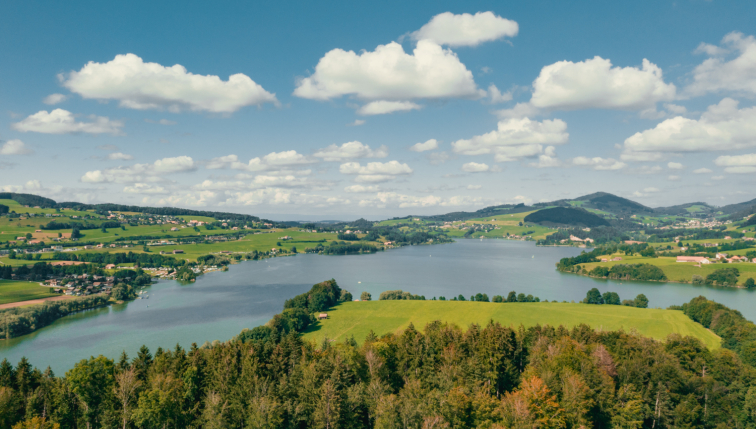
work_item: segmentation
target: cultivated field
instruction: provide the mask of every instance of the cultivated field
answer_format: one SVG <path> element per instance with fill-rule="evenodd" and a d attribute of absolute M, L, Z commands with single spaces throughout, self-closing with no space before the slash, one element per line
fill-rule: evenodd
<path fill-rule="evenodd" d="M 360 344 L 372 328 L 377 336 L 405 328 L 412 322 L 417 329 L 423 329 L 427 323 L 437 320 L 453 324 L 465 329 L 472 323 L 484 325 L 492 320 L 506 326 L 562 325 L 569 327 L 584 323 L 595 329 L 610 331 L 623 329 L 627 332 L 633 329 L 643 335 L 662 340 L 672 333 L 697 337 L 712 350 L 720 346 L 719 337 L 691 320 L 679 310 L 644 309 L 621 306 L 577 304 L 569 303 L 496 303 L 440 301 L 365 301 L 342 303 L 328 312 L 329 318 L 321 322 L 305 334 L 306 339 L 319 343 L 326 337 L 340 342 L 352 335 Z"/>
<path fill-rule="evenodd" d="M 59 296 L 60 294 L 50 293 L 48 287 L 44 287 L 36 282 L 4 280 L 0 280 L 0 304 L 6 304 L 16 302 Z"/>

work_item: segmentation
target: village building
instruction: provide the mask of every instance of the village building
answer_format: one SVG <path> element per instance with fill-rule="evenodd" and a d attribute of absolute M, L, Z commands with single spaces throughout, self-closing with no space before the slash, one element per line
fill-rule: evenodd
<path fill-rule="evenodd" d="M 676 262 L 691 262 L 704 264 L 708 264 L 712 263 L 708 259 L 704 257 L 694 256 L 677 256 Z"/>

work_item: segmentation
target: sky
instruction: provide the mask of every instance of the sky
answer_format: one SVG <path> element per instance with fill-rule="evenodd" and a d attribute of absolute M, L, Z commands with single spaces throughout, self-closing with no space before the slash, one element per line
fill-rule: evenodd
<path fill-rule="evenodd" d="M 756 2 L 711 0 L 606 1 L 324 2 L 49 2 L 8 0 L 0 3 L 0 190 L 44 195 L 58 201 L 105 202 L 240 212 L 281 220 L 381 218 L 475 210 L 497 204 L 542 202 L 605 191 L 654 207 L 701 201 L 717 206 L 754 199 L 756 177 Z"/>

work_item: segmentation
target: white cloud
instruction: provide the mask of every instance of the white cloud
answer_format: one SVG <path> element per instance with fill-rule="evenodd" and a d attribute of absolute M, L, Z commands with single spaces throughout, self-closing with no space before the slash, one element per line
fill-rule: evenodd
<path fill-rule="evenodd" d="M 366 123 L 366 121 L 362 119 L 355 119 L 355 121 L 349 124 L 346 125 L 349 126 L 358 126 L 362 125 Z"/>
<path fill-rule="evenodd" d="M 140 194 L 166 194 L 169 192 L 163 187 L 149 184 L 145 183 L 136 183 L 133 185 L 124 187 L 123 192 L 127 193 Z"/>
<path fill-rule="evenodd" d="M 41 183 L 37 180 L 31 180 L 22 185 L 3 185 L 0 189 L 5 192 L 26 192 L 24 191 L 38 192 L 43 189 Z"/>
<path fill-rule="evenodd" d="M 559 119 L 539 121 L 534 121 L 527 118 L 512 118 L 498 122 L 498 129 L 485 134 L 468 139 L 459 140 L 451 144 L 455 153 L 467 155 L 495 154 L 495 161 L 500 162 L 511 161 L 523 157 L 531 157 L 543 153 L 543 145 L 554 145 L 567 143 L 569 135 L 566 131 L 567 124 Z"/>
<path fill-rule="evenodd" d="M 471 190 L 478 190 L 482 188 L 482 185 L 467 185 L 466 189 Z"/>
<path fill-rule="evenodd" d="M 642 68 L 628 67 L 613 67 L 610 60 L 597 57 L 580 62 L 562 61 L 544 67 L 533 83 L 533 94 L 530 102 L 534 107 L 555 110 L 570 110 L 596 108 L 630 110 L 642 110 L 654 107 L 658 101 L 669 101 L 675 98 L 676 89 L 674 85 L 664 83 L 661 69 L 644 58 Z"/>
<path fill-rule="evenodd" d="M 668 119 L 660 123 L 654 128 L 637 133 L 625 140 L 622 158 L 626 160 L 653 160 L 661 158 L 663 153 L 698 152 L 707 151 L 736 150 L 756 146 L 756 107 L 738 109 L 738 102 L 730 98 L 725 98 L 719 104 L 710 106 L 701 116 L 698 120 L 686 118 L 680 116 Z"/>
<path fill-rule="evenodd" d="M 432 195 L 420 197 L 392 192 L 378 192 L 376 195 L 359 201 L 359 207 L 375 207 L 380 208 L 393 207 L 404 208 L 446 206 L 461 206 L 482 205 L 484 202 L 483 198 L 466 196 L 454 196 L 447 198 L 443 198 Z"/>
<path fill-rule="evenodd" d="M 120 121 L 111 120 L 107 117 L 103 117 L 92 115 L 88 117 L 92 122 L 77 122 L 75 118 L 77 116 L 68 111 L 61 109 L 55 109 L 50 112 L 44 111 L 40 111 L 10 126 L 14 129 L 23 132 L 33 132 L 53 134 L 61 134 L 84 133 L 96 134 L 107 133 L 116 135 L 121 133 L 121 129 L 124 124 Z"/>
<path fill-rule="evenodd" d="M 416 152 L 423 152 L 438 149 L 439 145 L 436 139 L 430 139 L 421 143 L 417 143 L 411 146 L 409 150 Z"/>
<path fill-rule="evenodd" d="M 350 185 L 352 186 L 345 187 L 343 191 L 350 193 L 361 193 L 378 192 L 380 189 L 380 187 L 375 185 L 364 186 L 362 185 Z"/>
<path fill-rule="evenodd" d="M 669 162 L 667 165 L 669 169 L 678 170 L 680 170 L 684 168 L 684 167 L 681 163 L 673 162 Z"/>
<path fill-rule="evenodd" d="M 63 94 L 55 93 L 49 95 L 43 99 L 43 103 L 49 105 L 53 105 L 58 104 L 66 100 L 67 96 Z"/>
<path fill-rule="evenodd" d="M 255 172 L 260 171 L 282 171 L 294 166 L 309 164 L 316 162 L 316 161 L 293 150 L 279 152 L 272 152 L 262 157 L 256 157 L 251 159 L 246 163 L 240 161 L 237 155 L 233 154 L 214 158 L 206 163 L 206 168 L 211 169 L 225 169 L 229 168 L 239 170 L 243 170 Z"/>
<path fill-rule="evenodd" d="M 116 152 L 108 154 L 107 159 L 112 160 L 132 160 L 133 156 L 119 152 Z"/>
<path fill-rule="evenodd" d="M 220 113 L 229 113 L 234 112 L 245 106 L 267 103 L 278 103 L 274 94 L 269 93 L 247 76 L 242 73 L 231 75 L 226 82 L 213 75 L 197 75 L 187 72 L 186 68 L 178 64 L 170 67 L 166 67 L 157 63 L 146 63 L 138 56 L 130 53 L 125 55 L 117 55 L 112 61 L 105 63 L 88 62 L 80 71 L 72 71 L 66 76 L 61 76 L 63 86 L 87 99 L 118 100 L 122 107 L 137 109 L 167 109 L 173 111 L 187 110 Z"/>
<path fill-rule="evenodd" d="M 401 111 L 417 110 L 422 108 L 422 106 L 412 102 L 406 101 L 394 101 L 380 100 L 371 102 L 361 107 L 357 111 L 357 113 L 364 116 L 386 114 Z"/>
<path fill-rule="evenodd" d="M 165 158 L 157 160 L 151 164 L 135 164 L 131 166 L 110 168 L 111 169 L 88 171 L 82 176 L 81 181 L 87 183 L 107 183 L 111 182 L 122 183 L 153 182 L 162 180 L 162 175 L 196 170 L 196 164 L 190 156 L 179 156 L 177 157 Z"/>
<path fill-rule="evenodd" d="M 441 45 L 446 45 L 454 47 L 461 46 L 476 46 L 481 43 L 508 37 L 515 37 L 519 31 L 517 22 L 500 17 L 491 12 L 479 12 L 474 15 L 467 13 L 457 15 L 447 12 L 436 15 L 425 25 L 410 35 L 415 40 L 421 40 L 426 39 L 431 40 Z"/>
<path fill-rule="evenodd" d="M 325 161 L 342 161 L 350 159 L 363 158 L 383 158 L 388 156 L 388 148 L 384 145 L 380 146 L 377 150 L 372 150 L 369 146 L 358 141 L 346 142 L 340 146 L 333 144 L 325 148 L 320 149 L 313 154 L 314 157 L 321 158 Z"/>
<path fill-rule="evenodd" d="M 730 173 L 752 173 L 756 172 L 756 154 L 742 154 L 744 155 L 726 156 L 720 156 L 714 161 L 715 165 L 725 167 L 725 172 Z"/>
<path fill-rule="evenodd" d="M 726 176 L 721 175 L 719 176 L 714 176 L 713 175 L 712 180 L 721 180 L 725 179 Z"/>
<path fill-rule="evenodd" d="M 595 170 L 618 170 L 622 169 L 626 167 L 625 163 L 611 158 L 607 158 L 595 157 L 591 158 L 580 156 L 572 159 L 572 164 L 579 166 L 589 167 Z"/>
<path fill-rule="evenodd" d="M 677 175 L 669 175 L 668 178 L 668 180 L 672 181 L 676 181 L 680 180 L 681 177 Z"/>
<path fill-rule="evenodd" d="M 491 104 L 496 104 L 511 101 L 513 97 L 511 92 L 501 93 L 499 89 L 493 84 L 490 84 L 487 93 Z"/>
<path fill-rule="evenodd" d="M 149 119 L 145 119 L 145 122 L 155 124 L 166 125 L 164 126 L 176 125 L 176 121 L 171 121 L 167 119 L 161 119 L 157 121 Z"/>
<path fill-rule="evenodd" d="M 490 168 L 486 163 L 467 162 L 462 167 L 462 171 L 473 173 L 486 172 L 490 170 Z"/>
<path fill-rule="evenodd" d="M 17 139 L 13 139 L 6 142 L 0 146 L 0 155 L 28 155 L 34 153 L 34 151 L 27 147 L 23 141 Z"/>
<path fill-rule="evenodd" d="M 694 169 L 693 173 L 698 174 L 706 174 L 714 172 L 710 169 L 706 168 L 700 168 L 695 170 Z"/>
<path fill-rule="evenodd" d="M 400 44 L 394 42 L 379 46 L 373 51 L 363 51 L 359 54 L 341 49 L 334 49 L 325 54 L 319 61 L 312 76 L 300 80 L 294 92 L 295 96 L 311 99 L 326 100 L 346 95 L 353 95 L 364 100 L 383 100 L 434 99 L 458 97 L 463 98 L 476 98 L 481 96 L 471 73 L 452 51 L 444 49 L 437 44 L 427 40 L 420 40 L 411 55 L 406 53 Z"/>
<path fill-rule="evenodd" d="M 720 47 L 704 44 L 700 45 L 696 52 L 703 52 L 710 56 L 693 70 L 693 82 L 685 90 L 686 95 L 696 96 L 711 92 L 730 91 L 752 95 L 756 94 L 756 38 L 737 32 L 731 32 L 723 38 Z M 736 53 L 737 57 L 727 60 L 727 54 Z"/>
<path fill-rule="evenodd" d="M 538 168 L 547 168 L 558 167 L 562 166 L 562 162 L 557 158 L 554 155 L 543 154 L 538 156 L 538 161 L 530 164 L 530 166 Z"/>
<path fill-rule="evenodd" d="M 494 112 L 500 119 L 509 119 L 514 118 L 518 119 L 530 117 L 539 115 L 542 111 L 529 103 L 518 103 L 512 108 L 508 109 L 504 109 L 498 110 Z"/>
<path fill-rule="evenodd" d="M 363 166 L 356 162 L 349 162 L 341 165 L 339 171 L 343 174 L 352 175 L 356 175 L 355 181 L 365 183 L 375 183 L 389 181 L 399 176 L 412 174 L 413 170 L 405 163 L 401 163 L 398 161 L 394 160 L 385 163 L 379 162 L 371 162 Z"/>
<path fill-rule="evenodd" d="M 678 105 L 670 103 L 664 103 L 664 108 L 669 112 L 676 115 L 683 115 L 687 113 L 687 109 L 683 106 Z"/>

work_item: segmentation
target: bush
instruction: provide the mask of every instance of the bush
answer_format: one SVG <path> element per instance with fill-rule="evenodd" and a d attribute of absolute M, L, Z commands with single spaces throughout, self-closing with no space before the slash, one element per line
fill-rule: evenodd
<path fill-rule="evenodd" d="M 756 284 L 753 278 L 749 278 L 744 282 L 745 287 L 749 288 L 754 288 L 756 285 Z"/>
<path fill-rule="evenodd" d="M 697 285 L 703 285 L 705 284 L 705 280 L 702 276 L 698 275 L 693 275 L 692 278 L 692 284 Z"/>
<path fill-rule="evenodd" d="M 620 305 L 621 301 L 619 295 L 615 292 L 607 292 L 602 295 L 602 298 L 605 304 L 612 305 Z"/>
<path fill-rule="evenodd" d="M 715 271 L 707 276 L 705 280 L 706 284 L 712 285 L 727 286 L 736 286 L 739 274 L 739 270 L 736 268 L 724 268 Z"/>
<path fill-rule="evenodd" d="M 344 302 L 348 302 L 353 300 L 353 297 L 351 293 L 345 290 L 341 290 L 339 301 Z"/>
<path fill-rule="evenodd" d="M 360 300 L 363 301 L 371 301 L 372 297 L 370 293 L 366 292 L 362 292 L 360 296 Z"/>
<path fill-rule="evenodd" d="M 494 295 L 491 302 L 500 303 L 504 301 L 503 297 L 499 295 Z"/>

